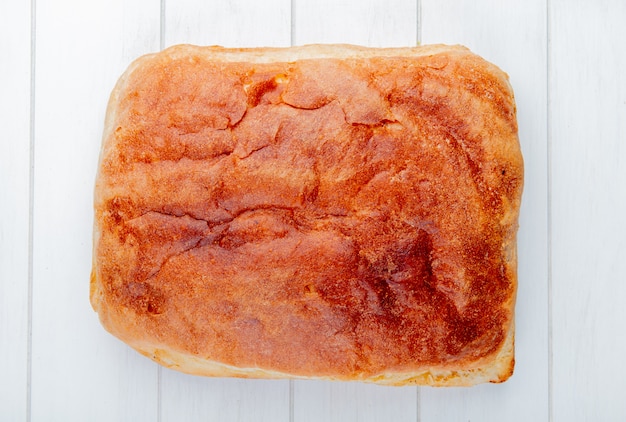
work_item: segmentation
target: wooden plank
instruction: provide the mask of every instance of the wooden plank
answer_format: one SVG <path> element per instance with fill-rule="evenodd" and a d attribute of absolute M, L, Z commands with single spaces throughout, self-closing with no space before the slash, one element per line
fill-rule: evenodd
<path fill-rule="evenodd" d="M 92 202 L 95 176 L 106 105 L 115 81 L 132 59 L 140 54 L 159 49 L 159 3 L 152 1 L 127 2 L 123 0 L 103 1 L 56 0 L 36 3 L 36 56 L 34 213 L 32 375 L 32 420 L 112 420 L 155 421 L 157 414 L 157 370 L 155 365 L 131 350 L 102 329 L 88 301 L 91 264 Z"/>
<path fill-rule="evenodd" d="M 306 381 L 299 381 L 295 384 L 296 389 L 294 399 L 294 420 L 301 422 L 323 421 L 328 422 L 359 421 L 378 421 L 385 420 L 397 422 L 410 421 L 416 421 L 418 409 L 417 402 L 417 389 L 413 387 L 394 387 L 342 382 Z"/>
<path fill-rule="evenodd" d="M 487 59 L 497 64 L 508 73 L 516 95 L 520 140 L 525 161 L 525 187 L 523 196 L 518 239 L 518 270 L 519 284 L 516 313 L 516 367 L 514 376 L 505 384 L 480 386 L 469 389 L 421 389 L 422 420 L 471 420 L 490 421 L 513 420 L 547 420 L 549 412 L 548 387 L 548 274 L 547 177 L 546 62 L 546 1 L 506 2 L 483 0 L 473 2 L 422 0 L 421 20 L 422 24 L 422 43 L 464 44 Z"/>
<path fill-rule="evenodd" d="M 26 420 L 27 415 L 29 286 L 29 219 L 30 147 L 31 13 L 30 2 L 1 2 L 0 7 L 0 49 L 3 55 L 0 68 L 0 114 L 3 120 L 0 144 L 0 348 L 0 420 Z"/>
<path fill-rule="evenodd" d="M 346 43 L 376 47 L 413 46 L 417 44 L 417 2 L 413 0 L 402 0 L 393 2 L 393 8 L 387 1 L 377 0 L 350 1 L 344 0 L 296 1 L 295 0 L 293 14 L 294 18 L 294 45 L 299 45 L 315 43 Z"/>
<path fill-rule="evenodd" d="M 324 0 L 315 2 L 295 1 L 293 13 L 294 19 L 294 44 L 327 43 L 349 43 L 370 46 L 414 46 L 417 41 L 417 5 L 415 1 L 396 1 L 391 8 L 386 0 L 350 1 Z M 333 421 L 356 420 L 378 420 L 413 421 L 417 419 L 417 391 L 416 387 L 393 388 L 355 383 L 337 383 L 318 381 L 294 381 L 293 406 L 294 420 L 299 421 L 328 420 Z"/>
<path fill-rule="evenodd" d="M 217 2 L 208 2 L 200 0 L 185 0 L 178 2 L 167 2 L 165 8 L 165 46 L 181 43 L 189 43 L 201 45 L 218 45 L 236 47 L 289 46 L 291 37 L 291 4 L 289 0 L 274 0 L 263 2 L 253 2 L 242 0 L 233 0 Z M 289 421 L 289 380 L 245 380 L 195 377 L 164 369 L 161 372 L 161 421 L 221 421 L 234 420 Z"/>
<path fill-rule="evenodd" d="M 246 0 L 206 1 L 192 0 L 183 0 L 174 2 L 166 2 L 165 13 L 165 46 L 183 43 L 202 45 L 219 45 L 227 47 L 241 47 L 290 46 L 290 37 L 291 13 L 290 0 L 271 0 L 254 2 Z"/>
<path fill-rule="evenodd" d="M 288 381 L 280 380 L 264 380 L 224 378 L 207 378 L 183 374 L 163 368 L 161 379 L 162 390 L 161 403 L 161 421 L 241 421 L 277 422 L 289 420 L 289 404 Z"/>
<path fill-rule="evenodd" d="M 554 0 L 549 3 L 551 47 L 550 106 L 552 150 L 551 159 L 552 176 L 553 394 L 553 421 L 589 420 L 626 421 L 626 359 L 626 307 L 626 219 L 626 78 L 626 50 L 623 45 L 626 35 L 626 3 L 620 0 L 596 2 Z"/>

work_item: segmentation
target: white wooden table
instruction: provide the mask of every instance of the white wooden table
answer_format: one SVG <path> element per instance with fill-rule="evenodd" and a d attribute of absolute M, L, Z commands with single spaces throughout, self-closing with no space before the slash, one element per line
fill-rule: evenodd
<path fill-rule="evenodd" d="M 486 0 L 269 0 L 137 0 L 1 0 L 0 13 L 0 421 L 599 421 L 626 421 L 626 2 L 622 0 L 536 0 L 514 1 Z M 435 43 L 464 44 L 508 72 L 516 93 L 521 144 L 525 159 L 526 173 L 519 239 L 519 287 L 517 307 L 516 373 L 508 383 L 463 389 L 401 388 L 344 383 L 196 378 L 163 369 L 128 348 L 103 330 L 88 302 L 88 283 L 91 264 L 92 193 L 106 101 L 117 78 L 134 57 L 180 42 L 234 46 L 283 46 L 334 41 L 382 47 Z"/>

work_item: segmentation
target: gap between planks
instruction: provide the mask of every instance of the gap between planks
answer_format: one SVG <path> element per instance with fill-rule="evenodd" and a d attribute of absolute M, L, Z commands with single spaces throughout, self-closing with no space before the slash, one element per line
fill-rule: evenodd
<path fill-rule="evenodd" d="M 36 0 L 30 0 L 30 73 L 29 136 L 29 140 L 28 207 L 28 247 L 27 300 L 27 336 L 26 389 L 26 421 L 30 422 L 32 418 L 32 348 L 33 304 L 34 244 L 34 176 L 35 154 L 35 102 L 36 38 Z"/>

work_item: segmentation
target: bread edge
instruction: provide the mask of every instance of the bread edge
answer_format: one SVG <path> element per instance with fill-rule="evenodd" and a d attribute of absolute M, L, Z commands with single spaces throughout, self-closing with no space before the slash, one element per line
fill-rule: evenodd
<path fill-rule="evenodd" d="M 498 383 L 506 381 L 513 373 L 515 363 L 514 354 L 514 318 L 512 318 L 505 340 L 497 353 L 486 357 L 469 369 L 460 370 L 452 367 L 435 367 L 409 372 L 390 372 L 368 377 L 352 377 L 302 376 L 259 368 L 241 368 L 205 359 L 159 345 L 137 342 L 130 339 L 123 339 L 130 347 L 165 367 L 189 374 L 202 376 L 277 379 L 311 379 L 337 381 L 358 381 L 392 386 L 415 385 L 440 387 L 447 386 L 471 386 L 485 382 Z M 105 149 L 113 146 L 107 140 L 111 137 L 117 118 L 117 101 L 133 71 L 148 61 L 163 55 L 176 59 L 195 55 L 215 61 L 234 62 L 267 63 L 329 58 L 342 59 L 382 57 L 416 57 L 448 53 L 456 53 L 480 58 L 464 46 L 439 44 L 410 47 L 394 47 L 390 48 L 368 47 L 346 44 L 313 44 L 291 47 L 241 48 L 226 48 L 219 46 L 199 46 L 187 44 L 178 44 L 156 53 L 147 54 L 136 59 L 119 78 L 110 96 L 107 108 L 98 168 L 99 174 Z M 90 301 L 93 308 L 98 314 L 104 327 L 117 337 L 125 337 L 114 333 L 106 322 L 104 296 L 99 284 L 97 263 L 94 258 L 90 279 Z M 501 75 L 508 85 L 508 75 L 494 64 L 484 61 L 494 72 Z M 512 242 L 507 246 L 513 250 L 514 260 L 509 262 L 516 274 L 515 228 Z M 94 227 L 93 248 L 95 253 L 99 237 L 99 228 L 96 221 Z M 94 198 L 97 204 L 99 188 L 97 182 L 100 178 L 97 174 Z M 515 302 L 516 292 L 511 300 Z"/>
<path fill-rule="evenodd" d="M 364 377 L 357 375 L 350 377 L 313 376 L 303 376 L 275 371 L 254 367 L 237 367 L 195 356 L 159 345 L 129 341 L 128 344 L 139 353 L 151 359 L 164 367 L 188 374 L 210 377 L 226 377 L 272 379 L 300 379 L 334 381 L 353 381 L 391 386 L 405 386 L 412 385 L 441 387 L 448 386 L 467 387 L 483 383 L 501 383 L 505 381 L 512 375 L 515 363 L 514 356 L 514 329 L 512 325 L 506 339 L 493 361 L 476 365 L 471 368 L 462 370 L 451 367 L 435 367 L 408 372 L 388 372 L 369 377 Z"/>

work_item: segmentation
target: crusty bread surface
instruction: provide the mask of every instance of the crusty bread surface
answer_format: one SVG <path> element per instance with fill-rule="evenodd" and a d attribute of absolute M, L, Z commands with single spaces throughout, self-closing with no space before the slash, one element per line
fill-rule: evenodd
<path fill-rule="evenodd" d="M 523 182 L 523 163 L 518 140 L 515 101 L 506 73 L 463 47 L 439 45 L 410 48 L 369 48 L 346 45 L 312 45 L 304 47 L 235 49 L 181 45 L 137 59 L 120 78 L 109 100 L 95 189 L 94 257 L 89 298 L 105 328 L 137 351 L 170 368 L 197 375 L 359 381 L 393 385 L 469 385 L 507 380 L 514 370 L 514 311 L 517 283 L 516 235 Z"/>

